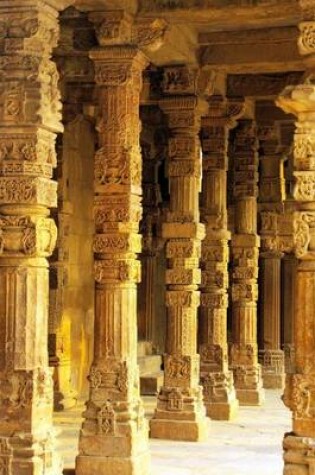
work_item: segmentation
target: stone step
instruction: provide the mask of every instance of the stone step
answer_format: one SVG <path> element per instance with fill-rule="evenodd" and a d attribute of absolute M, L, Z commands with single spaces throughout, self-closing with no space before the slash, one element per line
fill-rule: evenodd
<path fill-rule="evenodd" d="M 149 356 L 144 356 L 138 357 L 138 362 L 140 374 L 141 376 L 145 374 L 158 373 L 161 371 L 162 360 L 162 356 L 160 355 L 147 355 Z"/>
<path fill-rule="evenodd" d="M 140 376 L 140 391 L 141 395 L 156 395 L 159 391 L 161 387 L 163 384 L 164 375 L 163 370 L 159 372 L 154 374 L 154 373 L 149 374 Z"/>

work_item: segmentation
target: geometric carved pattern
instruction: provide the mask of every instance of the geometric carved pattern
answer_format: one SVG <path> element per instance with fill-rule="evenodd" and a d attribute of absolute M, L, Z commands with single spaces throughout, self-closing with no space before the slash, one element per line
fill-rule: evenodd
<path fill-rule="evenodd" d="M 164 384 L 159 394 L 157 409 L 150 424 L 152 437 L 186 440 L 202 440 L 206 434 L 205 410 L 202 404 L 202 392 L 199 383 L 199 357 L 196 353 L 197 310 L 200 300 L 197 288 L 201 281 L 201 274 L 199 268 L 199 261 L 201 250 L 201 240 L 204 236 L 204 229 L 199 220 L 199 207 L 198 203 L 201 181 L 200 144 L 198 136 L 202 114 L 206 111 L 207 104 L 197 96 L 197 82 L 198 70 L 181 66 L 170 66 L 163 69 L 162 88 L 164 96 L 158 104 L 166 115 L 170 133 L 168 148 L 168 173 L 170 193 L 170 205 L 162 231 L 162 235 L 166 240 L 166 256 L 168 260 L 168 268 L 166 272 L 167 291 L 166 295 L 168 332 L 166 348 Z M 179 424 L 183 424 L 181 429 Z"/>
<path fill-rule="evenodd" d="M 53 397 L 52 376 L 47 359 L 48 293 L 49 288 L 47 258 L 52 254 L 56 241 L 57 233 L 55 224 L 49 216 L 49 209 L 57 204 L 57 185 L 52 179 L 53 169 L 56 165 L 55 142 L 57 133 L 62 131 L 60 94 L 58 88 L 58 75 L 56 66 L 51 60 L 51 53 L 57 42 L 58 34 L 57 13 L 48 1 L 39 3 L 8 2 L 0 8 L 1 23 L 0 90 L 0 314 L 1 342 L 0 349 L 0 473 L 30 475 L 38 472 L 47 475 L 60 475 L 63 471 L 58 457 L 53 451 L 52 404 Z"/>
<path fill-rule="evenodd" d="M 209 101 L 209 115 L 202 120 L 202 128 L 201 137 L 203 152 L 203 182 L 201 200 L 201 218 L 206 227 L 206 236 L 202 243 L 202 273 L 200 319 L 200 333 L 201 381 L 204 391 L 204 398 L 208 416 L 215 419 L 230 419 L 236 415 L 238 404 L 233 386 L 233 374 L 228 370 L 227 339 L 227 309 L 228 263 L 229 255 L 228 242 L 230 235 L 227 229 L 227 174 L 228 160 L 227 155 L 229 130 L 236 125 L 236 119 L 243 113 L 243 103 L 239 101 L 228 101 L 220 96 L 213 96 Z"/>
<path fill-rule="evenodd" d="M 134 464 L 142 466 L 141 473 L 148 473 L 148 451 L 147 444 L 148 430 L 139 394 L 139 373 L 137 365 L 137 314 L 137 283 L 140 279 L 140 266 L 136 256 L 141 250 L 141 238 L 139 234 L 139 222 L 142 214 L 141 203 L 141 170 L 139 104 L 143 70 L 147 63 L 145 56 L 132 42 L 131 34 L 132 28 L 132 18 L 120 12 L 99 12 L 90 16 L 94 23 L 100 47 L 90 52 L 90 57 L 94 63 L 98 105 L 97 128 L 99 145 L 95 155 L 95 236 L 94 240 L 96 293 L 95 312 L 95 333 L 93 366 L 90 371 L 90 392 L 81 432 L 79 446 L 79 454 L 76 461 L 76 474 L 93 475 L 98 469 L 103 473 L 115 473 L 121 470 L 128 475 L 135 472 Z"/>

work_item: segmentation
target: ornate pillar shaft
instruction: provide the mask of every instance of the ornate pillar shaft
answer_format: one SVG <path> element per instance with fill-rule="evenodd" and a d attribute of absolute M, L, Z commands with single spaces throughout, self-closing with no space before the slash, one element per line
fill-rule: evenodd
<path fill-rule="evenodd" d="M 79 454 L 76 460 L 76 471 L 77 475 L 114 474 L 118 473 L 146 475 L 149 471 L 148 429 L 139 392 L 139 375 L 137 363 L 137 284 L 140 279 L 140 264 L 136 256 L 141 250 L 141 237 L 138 232 L 142 212 L 141 201 L 141 171 L 139 101 L 142 79 L 142 72 L 147 62 L 145 57 L 131 41 L 132 19 L 121 11 L 113 12 L 94 12 L 90 17 L 95 24 L 100 47 L 90 52 L 90 56 L 94 63 L 98 97 L 97 125 L 99 144 L 95 157 L 95 218 L 96 234 L 94 243 L 96 292 L 94 359 L 90 372 L 90 395 L 86 406 L 79 444 Z"/>
<path fill-rule="evenodd" d="M 141 257 L 142 280 L 139 286 L 138 315 L 138 339 L 147 341 L 154 349 L 164 351 L 165 319 L 159 307 L 161 298 L 165 302 L 165 296 L 160 294 L 160 287 L 164 292 L 165 284 L 160 282 L 161 266 L 164 273 L 163 264 L 164 242 L 159 235 L 161 216 L 161 204 L 162 200 L 159 179 L 159 170 L 166 146 L 166 138 L 163 132 L 164 124 L 164 117 L 158 105 L 143 105 L 140 109 L 142 121 L 141 144 L 143 159 L 143 217 L 140 227 L 143 238 L 143 248 Z"/>
<path fill-rule="evenodd" d="M 283 347 L 285 362 L 285 373 L 293 373 L 295 370 L 295 351 L 294 334 L 295 316 L 294 312 L 295 306 L 295 281 L 297 260 L 293 255 L 285 257 L 282 261 L 283 266 L 282 269 L 282 309 L 283 313 L 282 317 L 283 327 Z"/>
<path fill-rule="evenodd" d="M 163 224 L 162 235 L 167 240 L 166 255 L 168 262 L 166 277 L 167 288 L 166 299 L 168 318 L 166 353 L 164 360 L 164 385 L 159 393 L 157 408 L 151 423 L 151 437 L 197 441 L 205 438 L 207 431 L 207 421 L 202 400 L 202 389 L 199 385 L 199 355 L 197 355 L 197 310 L 200 298 L 198 289 L 201 279 L 199 264 L 201 249 L 201 241 L 204 237 L 204 227 L 199 221 L 199 194 L 201 186 L 201 153 L 199 136 L 201 116 L 207 111 L 207 103 L 198 97 L 197 88 L 197 71 L 184 67 L 164 68 L 163 91 L 166 96 L 159 104 L 167 117 L 170 134 L 168 171 L 170 188 L 170 207 L 167 217 L 167 222 Z"/>
<path fill-rule="evenodd" d="M 56 178 L 58 182 L 58 208 L 54 215 L 58 229 L 58 238 L 56 248 L 50 260 L 49 343 L 49 358 L 50 364 L 54 369 L 54 410 L 62 410 L 76 404 L 77 392 L 81 390 L 75 383 L 74 369 L 81 373 L 83 369 L 76 367 L 73 348 L 78 345 L 83 356 L 82 342 L 74 338 L 73 327 L 78 326 L 83 335 L 81 323 L 78 319 L 78 313 L 71 309 L 76 305 L 83 307 L 81 302 L 74 304 L 77 297 L 73 291 L 74 273 L 73 259 L 76 254 L 71 246 L 73 242 L 73 235 L 79 228 L 77 214 L 83 210 L 73 199 L 71 185 L 71 178 L 76 181 L 76 186 L 78 193 L 83 194 L 82 183 L 78 182 L 77 171 L 73 171 L 73 162 L 69 150 L 81 145 L 74 134 L 73 123 L 83 118 L 83 111 L 87 103 L 92 103 L 92 94 L 94 90 L 94 70 L 92 61 L 88 57 L 89 51 L 95 44 L 94 26 L 87 20 L 87 13 L 82 13 L 72 7 L 65 10 L 60 14 L 60 38 L 54 52 L 53 58 L 56 63 L 60 76 L 60 89 L 62 94 L 64 134 L 58 138 Z M 69 312 L 69 296 L 72 292 L 73 302 Z M 90 205 L 83 196 L 86 210 L 90 211 Z M 88 228 L 84 239 L 91 239 Z M 85 302 L 89 301 L 92 297 L 85 295 Z M 85 262 L 86 257 L 79 257 L 81 263 Z M 89 145 L 83 153 L 88 156 Z M 85 357 L 87 368 L 89 365 L 89 358 Z M 80 284 L 84 283 L 84 277 L 80 277 Z M 81 162 L 78 168 L 83 169 L 82 158 Z"/>
<path fill-rule="evenodd" d="M 309 14 L 312 21 L 305 21 L 299 25 L 301 33 L 299 44 L 301 53 L 305 55 L 313 53 L 309 58 L 310 74 L 303 84 L 287 87 L 279 97 L 277 103 L 285 112 L 292 113 L 297 117 L 294 139 L 293 170 L 294 186 L 293 195 L 296 205 L 294 228 L 294 235 L 295 253 L 298 258 L 295 279 L 295 294 L 294 303 L 295 319 L 294 326 L 295 364 L 294 373 L 287 374 L 283 401 L 292 412 L 292 432 L 284 436 L 284 459 L 285 463 L 284 474 L 300 473 L 311 475 L 315 472 L 315 458 L 314 454 L 315 438 L 315 301 L 315 245 L 314 241 L 315 229 L 315 102 L 315 87 L 313 79 L 314 62 L 314 7 L 309 4 L 309 8 L 305 12 L 307 19 Z"/>
<path fill-rule="evenodd" d="M 62 132 L 57 69 L 51 58 L 51 52 L 58 39 L 57 12 L 46 2 L 14 2 L 5 2 L 0 8 L 1 21 L 3 26 L 1 35 L 0 126 L 0 326 L 0 472 L 13 475 L 59 475 L 62 471 L 60 461 L 54 452 L 52 418 L 53 400 L 52 373 L 48 366 L 48 261 L 56 242 L 56 227 L 49 215 L 49 209 L 57 204 L 56 183 L 52 181 L 52 171 L 56 164 L 55 146 L 56 132 Z"/>
<path fill-rule="evenodd" d="M 227 294 L 229 249 L 228 244 L 230 237 L 227 227 L 227 177 L 228 159 L 227 154 L 229 130 L 237 124 L 233 121 L 242 113 L 242 103 L 228 102 L 219 96 L 210 98 L 209 105 L 209 114 L 202 121 L 203 174 L 201 204 L 201 216 L 206 228 L 206 236 L 202 244 L 202 273 L 200 319 L 199 332 L 201 367 L 201 382 L 203 386 L 205 404 L 208 416 L 214 419 L 223 419 L 227 420 L 235 417 L 238 411 L 238 402 L 236 398 L 233 382 L 233 375 L 228 366 L 227 333 L 227 314 L 228 298 Z"/>
<path fill-rule="evenodd" d="M 257 336 L 257 304 L 258 290 L 257 286 L 259 246 L 260 242 L 257 232 L 258 161 L 256 131 L 256 127 L 252 120 L 241 120 L 235 132 L 233 147 L 234 169 L 235 228 L 235 233 L 232 238 L 232 320 L 233 343 L 231 347 L 231 362 L 234 374 L 234 379 L 237 396 L 242 405 L 258 405 L 262 403 L 264 397 L 262 388 L 261 369 L 258 363 Z"/>
<path fill-rule="evenodd" d="M 262 295 L 262 299 L 261 308 L 262 312 L 261 317 L 263 320 L 262 324 L 263 342 L 263 350 L 260 351 L 260 355 L 263 373 L 263 380 L 265 388 L 275 389 L 284 387 L 284 354 L 281 348 L 281 257 L 274 255 L 263 255 L 261 261 L 262 283 L 261 289 Z"/>
<path fill-rule="evenodd" d="M 281 260 L 282 254 L 278 252 L 260 252 L 261 274 L 260 299 L 260 327 L 262 331 L 262 347 L 259 353 L 259 359 L 262 366 L 264 388 L 284 388 L 284 354 L 281 348 Z M 260 211 L 274 211 L 276 207 L 283 209 L 283 203 L 285 199 L 285 185 L 283 165 L 280 143 L 280 128 L 274 123 L 261 123 L 259 128 L 258 135 L 260 142 L 260 161 L 259 194 Z"/>

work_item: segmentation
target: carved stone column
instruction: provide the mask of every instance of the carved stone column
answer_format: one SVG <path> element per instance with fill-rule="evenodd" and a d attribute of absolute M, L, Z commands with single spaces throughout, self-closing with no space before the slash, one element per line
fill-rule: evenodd
<path fill-rule="evenodd" d="M 207 103 L 198 97 L 198 74 L 196 70 L 188 67 L 169 67 L 164 69 L 163 90 L 166 97 L 160 101 L 160 106 L 167 116 L 168 124 L 170 130 L 168 171 L 170 188 L 170 207 L 167 217 L 167 222 L 163 224 L 162 235 L 167 240 L 166 249 L 166 256 L 168 260 L 168 268 L 166 272 L 167 291 L 166 302 L 168 313 L 166 352 L 164 359 L 164 385 L 159 394 L 156 412 L 150 424 L 152 437 L 196 441 L 204 439 L 207 433 L 207 422 L 202 397 L 202 389 L 199 383 L 199 356 L 197 352 L 197 311 L 200 301 L 198 289 L 201 279 L 201 272 L 199 268 L 199 260 L 201 252 L 201 241 L 204 237 L 204 227 L 199 220 L 199 194 L 201 187 L 201 152 L 198 134 L 200 130 L 201 116 L 207 112 Z"/>
<path fill-rule="evenodd" d="M 315 87 L 311 73 L 305 83 L 299 85 L 286 88 L 278 99 L 277 104 L 287 112 L 293 113 L 297 117 L 294 144 L 293 173 L 295 184 L 293 192 L 293 197 L 296 203 L 295 238 L 296 248 L 296 254 L 299 259 L 297 263 L 295 289 L 295 320 L 294 329 L 295 351 L 295 374 L 287 374 L 284 398 L 284 402 L 292 412 L 293 424 L 292 432 L 284 436 L 285 463 L 284 474 L 300 473 L 311 475 L 315 472 L 315 344 L 315 247 L 314 239 L 315 229 Z M 300 49 L 302 54 L 315 53 L 314 44 L 315 25 L 314 21 L 305 21 L 300 26 L 301 35 L 300 40 Z M 314 70 L 314 55 L 309 60 Z M 314 20 L 314 7 L 311 7 L 312 16 Z"/>
<path fill-rule="evenodd" d="M 231 360 L 237 397 L 241 405 L 260 405 L 264 399 L 264 393 L 262 387 L 261 368 L 258 362 L 257 335 L 257 306 L 258 290 L 257 286 L 258 268 L 258 260 L 260 240 L 257 234 L 258 158 L 258 146 L 255 123 L 251 120 L 241 120 L 235 134 L 233 143 L 234 175 L 235 223 L 235 233 L 232 237 L 232 331 L 233 343 L 231 347 Z"/>
<path fill-rule="evenodd" d="M 283 388 L 285 376 L 284 365 L 284 354 L 281 348 L 281 255 L 271 254 L 262 254 L 261 259 L 262 287 L 261 285 L 262 298 L 261 307 L 262 311 L 261 318 L 263 319 L 262 326 L 263 350 L 261 350 L 259 356 L 262 366 L 264 387 L 270 389 Z"/>
<path fill-rule="evenodd" d="M 83 117 L 83 113 L 87 103 L 92 104 L 92 94 L 94 90 L 94 70 L 92 61 L 88 57 L 89 51 L 96 43 L 93 25 L 87 20 L 87 15 L 70 6 L 60 14 L 60 37 L 53 58 L 57 65 L 60 77 L 60 89 L 62 94 L 64 134 L 58 137 L 56 178 L 58 182 L 58 208 L 54 214 L 58 230 L 58 238 L 56 248 L 50 260 L 49 327 L 49 358 L 50 366 L 54 367 L 54 410 L 61 410 L 75 405 L 78 391 L 74 389 L 73 369 L 77 366 L 73 360 L 73 346 L 78 345 L 83 354 L 81 342 L 75 341 L 72 326 L 81 326 L 77 316 L 69 311 L 69 293 L 73 291 L 73 264 L 70 260 L 75 253 L 71 245 L 72 236 L 79 226 L 76 220 L 76 226 L 72 226 L 76 218 L 74 210 L 78 210 L 77 202 L 72 202 L 70 177 L 75 175 L 69 154 L 69 147 L 75 145 L 76 138 L 69 129 L 73 121 Z M 79 192 L 82 196 L 81 183 L 76 183 Z M 84 282 L 81 276 L 80 282 Z M 88 301 L 86 294 L 84 299 Z"/>
<path fill-rule="evenodd" d="M 51 58 L 52 47 L 56 46 L 58 35 L 57 12 L 50 6 L 50 2 L 24 1 L 16 2 L 2 2 L 0 7 L 1 31 L 0 127 L 0 351 L 0 472 L 13 475 L 60 475 L 62 471 L 60 460 L 54 451 L 54 433 L 52 423 L 53 397 L 52 374 L 48 364 L 48 258 L 54 249 L 57 233 L 55 224 L 49 217 L 49 209 L 57 204 L 56 183 L 51 179 L 53 168 L 56 164 L 55 146 L 56 132 L 62 132 L 57 69 Z"/>
<path fill-rule="evenodd" d="M 294 331 L 295 318 L 294 314 L 295 304 L 295 282 L 297 259 L 291 255 L 287 255 L 282 261 L 282 309 L 283 313 L 282 317 L 283 327 L 283 347 L 285 362 L 285 373 L 291 373 L 295 372 L 295 350 L 294 337 L 295 329 Z"/>
<path fill-rule="evenodd" d="M 141 237 L 138 232 L 142 212 L 141 201 L 141 158 L 139 142 L 141 125 L 139 119 L 139 97 L 142 81 L 142 72 L 148 61 L 137 46 L 138 40 L 131 17 L 119 11 L 113 12 L 94 12 L 89 16 L 95 24 L 100 47 L 91 51 L 90 56 L 94 63 L 98 97 L 97 129 L 99 134 L 99 146 L 95 158 L 95 219 L 96 233 L 94 245 L 95 257 L 96 301 L 94 359 L 90 372 L 90 395 L 86 406 L 79 444 L 79 455 L 76 460 L 76 475 L 114 474 L 147 475 L 149 471 L 148 428 L 144 415 L 143 405 L 139 395 L 139 375 L 137 363 L 137 284 L 140 279 L 140 264 L 136 256 L 141 250 Z"/>
<path fill-rule="evenodd" d="M 199 333 L 201 366 L 201 382 L 203 386 L 205 404 L 208 416 L 214 419 L 231 419 L 237 415 L 238 407 L 233 381 L 233 374 L 228 367 L 227 330 L 227 314 L 228 298 L 227 294 L 228 280 L 228 267 L 229 252 L 228 243 L 230 236 L 227 227 L 227 178 L 228 158 L 227 154 L 229 130 L 237 124 L 235 120 L 240 116 L 243 110 L 243 103 L 235 101 L 226 101 L 222 96 L 213 96 L 209 102 L 209 113 L 202 121 L 203 172 L 201 203 L 201 216 L 206 228 L 206 236 L 202 244 L 202 270 L 201 299 Z"/>
<path fill-rule="evenodd" d="M 260 300 L 260 321 L 262 347 L 259 353 L 259 360 L 262 366 L 264 388 L 284 388 L 284 354 L 281 348 L 281 259 L 283 254 L 275 252 L 260 252 L 261 273 Z M 258 135 L 260 143 L 260 161 L 259 194 L 260 211 L 275 210 L 276 208 L 283 209 L 283 203 L 285 199 L 285 186 L 282 151 L 280 141 L 280 129 L 274 122 L 259 124 Z"/>
<path fill-rule="evenodd" d="M 163 352 L 165 335 L 165 317 L 166 311 L 162 310 L 161 299 L 165 309 L 165 282 L 160 282 L 161 275 L 165 274 L 164 260 L 164 240 L 160 237 L 161 219 L 161 205 L 162 199 L 159 181 L 159 171 L 162 161 L 165 157 L 165 151 L 167 144 L 167 138 L 165 132 L 165 119 L 160 109 L 157 105 L 150 104 L 141 106 L 142 129 L 141 138 L 141 145 L 143 160 L 143 219 L 140 226 L 143 238 L 143 249 L 141 257 L 142 280 L 138 288 L 139 292 L 138 307 L 138 333 L 139 339 L 149 342 L 155 352 Z"/>

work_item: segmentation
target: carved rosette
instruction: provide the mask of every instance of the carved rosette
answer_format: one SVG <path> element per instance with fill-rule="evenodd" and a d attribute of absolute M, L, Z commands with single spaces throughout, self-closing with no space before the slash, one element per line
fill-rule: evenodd
<path fill-rule="evenodd" d="M 257 283 L 258 273 L 258 261 L 260 240 L 257 234 L 258 160 L 258 144 L 255 123 L 251 120 L 241 120 L 234 134 L 232 149 L 234 160 L 234 171 L 235 233 L 232 237 L 232 307 L 232 337 L 233 341 L 230 351 L 231 364 L 233 368 L 236 392 L 241 404 L 260 405 L 263 400 L 263 396 L 260 365 L 258 363 L 257 334 L 257 309 L 258 287 Z"/>
<path fill-rule="evenodd" d="M 168 265 L 166 276 L 167 291 L 166 300 L 168 315 L 168 326 L 166 347 L 164 384 L 158 397 L 157 409 L 151 423 L 151 437 L 187 440 L 199 440 L 206 436 L 206 422 L 201 389 L 199 385 L 199 358 L 196 347 L 197 311 L 200 301 L 198 287 L 201 282 L 201 272 L 199 268 L 199 261 L 201 254 L 201 241 L 204 237 L 204 226 L 199 223 L 199 195 L 201 184 L 201 159 L 199 135 L 202 115 L 207 111 L 207 103 L 198 96 L 198 71 L 192 68 L 181 66 L 164 68 L 162 83 L 164 97 L 159 104 L 166 116 L 170 134 L 168 145 L 168 174 L 170 190 L 170 204 L 165 223 L 163 223 L 162 234 L 166 241 L 166 254 Z M 184 428 L 179 429 L 179 413 Z M 175 392 L 178 398 L 178 403 L 174 404 Z"/>
<path fill-rule="evenodd" d="M 94 241 L 96 290 L 94 360 L 89 376 L 90 390 L 79 442 L 79 454 L 76 460 L 76 474 L 94 474 L 96 457 L 99 471 L 113 474 L 122 469 L 127 474 L 136 473 L 147 474 L 149 469 L 149 458 L 147 445 L 148 429 L 139 393 L 139 373 L 137 363 L 137 284 L 140 280 L 140 264 L 136 257 L 141 251 L 141 237 L 139 233 L 139 224 L 142 214 L 141 198 L 142 192 L 142 158 L 140 152 L 140 136 L 139 105 L 143 70 L 147 64 L 146 58 L 136 45 L 132 44 L 132 18 L 121 12 L 91 13 L 90 19 L 94 22 L 100 47 L 90 52 L 90 57 L 94 64 L 98 110 L 96 126 L 99 146 L 95 155 L 95 226 L 96 232 Z"/>
<path fill-rule="evenodd" d="M 202 119 L 201 139 L 203 154 L 202 162 L 203 170 L 203 177 L 201 201 L 201 218 L 206 228 L 206 236 L 202 244 L 201 265 L 202 271 L 200 319 L 200 327 L 199 331 L 201 366 L 201 380 L 204 390 L 204 398 L 208 416 L 215 419 L 230 419 L 236 415 L 238 405 L 233 386 L 233 374 L 228 370 L 227 343 L 227 312 L 228 300 L 227 296 L 229 251 L 228 246 L 230 235 L 227 229 L 227 180 L 228 158 L 227 152 L 228 146 L 229 130 L 236 126 L 236 121 L 243 112 L 243 103 L 239 101 L 228 101 L 220 96 L 213 96 L 209 101 L 209 111 L 207 116 Z"/>
<path fill-rule="evenodd" d="M 55 142 L 57 132 L 62 132 L 60 94 L 58 88 L 58 75 L 55 64 L 51 60 L 51 53 L 56 44 L 58 36 L 57 12 L 45 1 L 41 3 L 30 1 L 27 5 L 8 2 L 0 8 L 1 23 L 0 90 L 0 319 L 1 334 L 0 355 L 0 374 L 2 382 L 0 386 L 0 445 L 4 448 L 0 455 L 6 459 L 6 473 L 42 473 L 46 475 L 59 475 L 62 471 L 59 459 L 53 451 L 52 404 L 53 398 L 52 377 L 47 358 L 48 296 L 48 258 L 52 253 L 56 243 L 57 233 L 55 224 L 49 216 L 49 209 L 57 204 L 57 185 L 52 179 L 53 169 L 56 165 Z M 21 444 L 25 449 L 20 452 Z"/>

